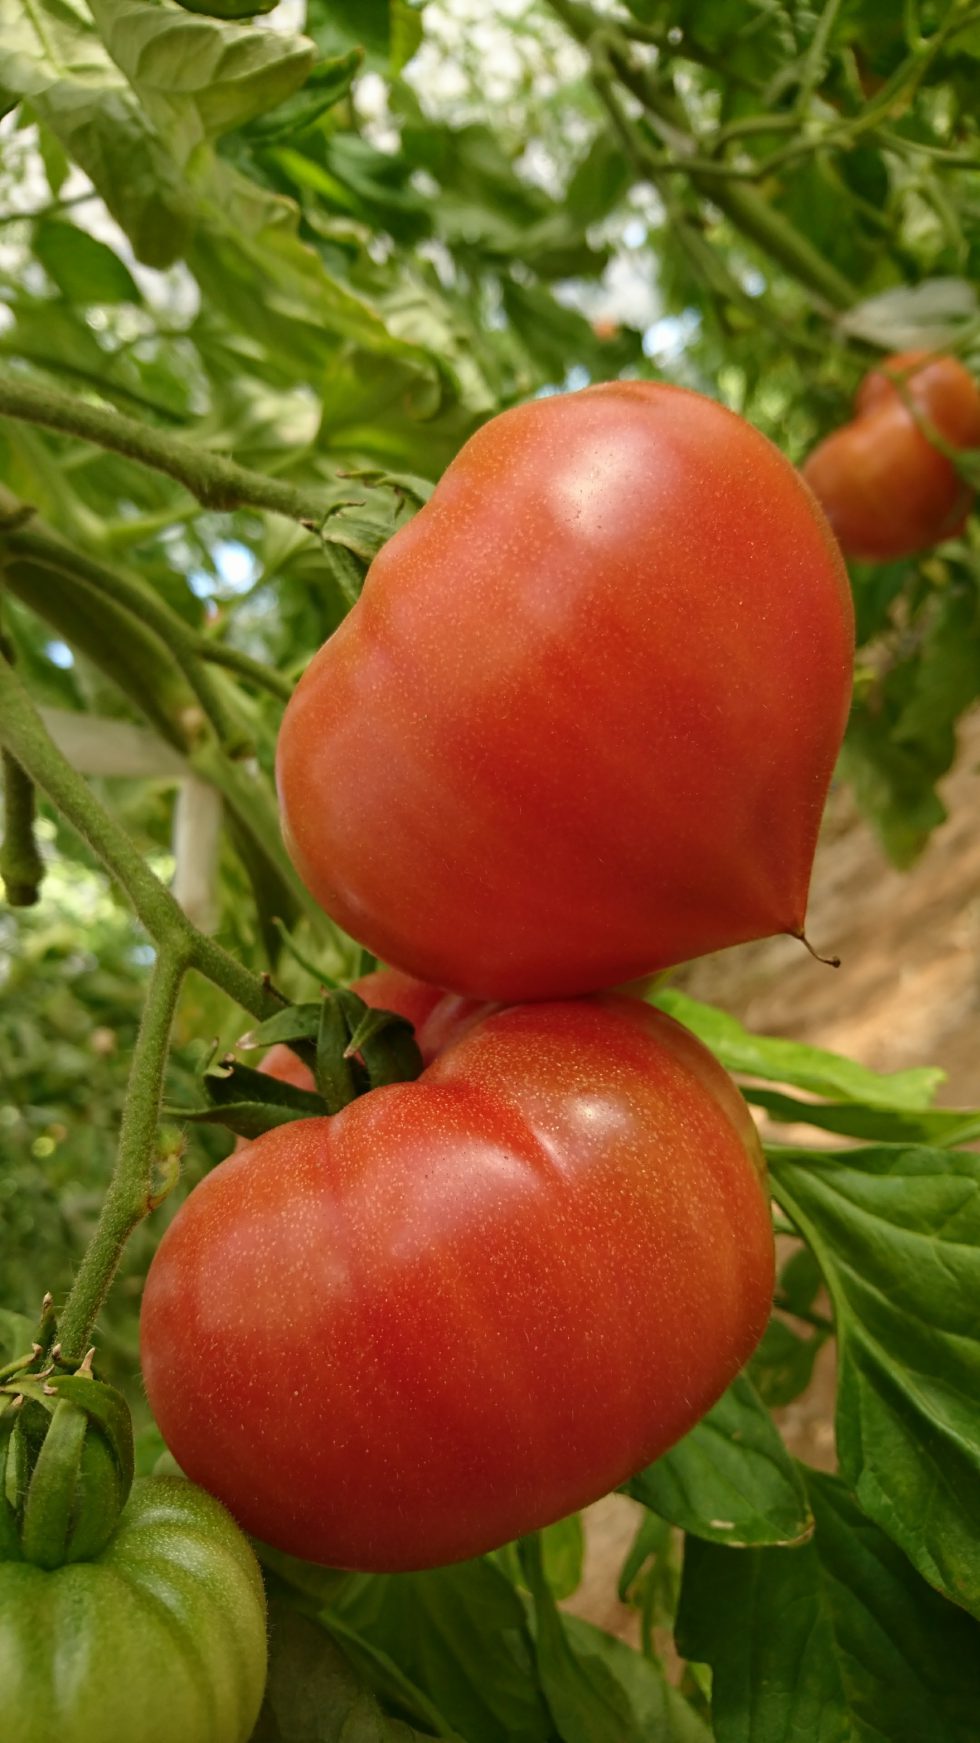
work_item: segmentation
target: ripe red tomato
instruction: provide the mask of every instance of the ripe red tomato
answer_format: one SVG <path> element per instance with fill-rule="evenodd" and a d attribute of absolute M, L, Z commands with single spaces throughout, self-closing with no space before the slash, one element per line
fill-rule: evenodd
<path fill-rule="evenodd" d="M 535 401 L 495 417 L 463 447 L 426 507 L 376 557 L 358 605 L 313 661 L 287 709 L 278 746 L 278 779 L 286 844 L 309 889 L 346 930 L 410 974 L 476 997 L 506 1000 L 563 996 L 608 986 L 717 948 L 778 931 L 802 932 L 815 838 L 849 703 L 854 621 L 846 574 L 822 516 L 791 465 L 751 426 L 704 396 L 650 382 L 625 382 Z"/>
<path fill-rule="evenodd" d="M 856 398 L 856 418 L 819 443 L 803 465 L 803 474 L 824 508 L 844 552 L 854 557 L 884 561 L 915 554 L 962 530 L 974 497 L 951 461 L 932 445 L 894 384 L 899 378 L 914 406 L 950 445 L 962 449 L 980 446 L 980 393 L 967 371 L 951 357 L 931 358 L 925 352 L 897 354 L 866 376 Z"/>
<path fill-rule="evenodd" d="M 486 1017 L 440 1055 L 417 1081 L 372 1091 L 334 1116 L 275 1128 L 209 1174 L 190 1195 L 163 1238 L 147 1279 L 142 1316 L 142 1366 L 150 1402 L 167 1443 L 185 1472 L 222 1499 L 245 1528 L 281 1549 L 343 1568 L 412 1569 L 472 1556 L 585 1505 L 661 1454 L 711 1406 L 750 1354 L 767 1321 L 773 1278 L 773 1244 L 764 1168 L 754 1127 L 736 1088 L 702 1045 L 667 1017 L 630 998 L 612 997 L 514 1008 Z"/>
<path fill-rule="evenodd" d="M 980 446 L 980 392 L 968 371 L 954 358 L 921 351 L 911 351 L 890 356 L 881 367 L 868 373 L 859 388 L 855 401 L 856 415 L 861 416 L 883 404 L 905 406 L 906 402 L 895 383 L 900 383 L 905 395 L 952 445 L 965 449 Z"/>

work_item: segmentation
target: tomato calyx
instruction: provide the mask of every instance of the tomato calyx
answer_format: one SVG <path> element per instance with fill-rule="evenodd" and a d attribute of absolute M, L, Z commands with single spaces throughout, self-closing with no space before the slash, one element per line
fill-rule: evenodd
<path fill-rule="evenodd" d="M 319 1000 L 292 1005 L 280 1011 L 241 1038 L 239 1046 L 247 1049 L 287 1044 L 311 1070 L 317 1087 L 312 1091 L 278 1079 L 227 1054 L 213 1055 L 201 1077 L 207 1105 L 192 1108 L 168 1106 L 166 1116 L 196 1123 L 220 1123 L 247 1140 L 293 1120 L 335 1114 L 358 1097 L 383 1086 L 416 1078 L 424 1066 L 411 1022 L 394 1011 L 373 1008 L 349 988 L 331 988 Z"/>
<path fill-rule="evenodd" d="M 130 1492 L 134 1473 L 133 1429 L 129 1409 L 122 1394 L 93 1374 L 94 1349 L 79 1362 L 63 1360 L 59 1344 L 49 1341 L 54 1327 L 49 1297 L 45 1298 L 40 1337 L 25 1355 L 8 1364 L 0 1373 L 0 1561 L 25 1561 L 48 1570 L 96 1556 L 107 1543 Z"/>

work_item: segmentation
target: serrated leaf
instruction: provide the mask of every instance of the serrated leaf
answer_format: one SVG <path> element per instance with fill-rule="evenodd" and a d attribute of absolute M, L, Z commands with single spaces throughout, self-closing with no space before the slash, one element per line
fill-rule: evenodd
<path fill-rule="evenodd" d="M 980 1614 L 980 1568 L 973 1522 L 980 1516 L 980 1326 L 975 1305 L 980 1296 L 980 1155 L 892 1146 L 824 1154 L 791 1150 L 772 1152 L 773 1191 L 807 1240 L 819 1262 L 834 1305 L 840 1369 L 836 1424 L 839 1465 L 866 1513 L 891 1536 L 927 1580 L 958 1603 Z"/>
<path fill-rule="evenodd" d="M 104 46 L 183 163 L 202 138 L 214 138 L 275 107 L 304 83 L 317 57 L 314 44 L 304 38 L 221 23 L 160 7 L 151 0 L 88 0 Z M 191 111 L 197 119 L 197 128 L 188 124 Z"/>
<path fill-rule="evenodd" d="M 625 1485 L 626 1492 L 686 1532 L 731 1546 L 798 1543 L 813 1528 L 801 1479 L 779 1433 L 749 1379 L 739 1376 L 711 1411 L 671 1450 Z"/>
<path fill-rule="evenodd" d="M 816 1526 L 812 1541 L 798 1548 L 732 1551 L 692 1538 L 687 1545 L 676 1638 L 683 1656 L 712 1665 L 712 1710 L 716 1743 L 922 1743 L 974 1743 L 980 1696 L 980 1636 L 974 1623 L 920 1580 L 899 1550 L 862 1513 L 839 1480 L 807 1470 L 806 1483 Z"/>

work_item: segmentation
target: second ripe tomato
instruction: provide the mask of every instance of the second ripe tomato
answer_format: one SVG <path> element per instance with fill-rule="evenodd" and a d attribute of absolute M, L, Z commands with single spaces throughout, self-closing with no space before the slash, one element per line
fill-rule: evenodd
<path fill-rule="evenodd" d="M 534 401 L 493 418 L 461 449 L 426 506 L 377 555 L 357 605 L 310 665 L 286 711 L 278 744 L 277 775 L 286 841 L 299 873 L 329 914 L 383 959 L 420 978 L 481 999 L 565 997 L 618 984 L 676 962 L 771 932 L 802 932 L 816 832 L 849 707 L 854 622 L 846 574 L 823 517 L 792 465 L 752 426 L 704 396 L 652 382 L 622 382 Z"/>
<path fill-rule="evenodd" d="M 980 448 L 980 392 L 968 372 L 954 358 L 911 352 L 894 355 L 865 378 L 855 400 L 856 417 L 820 442 L 805 462 L 801 471 L 823 507 L 845 554 L 861 559 L 885 561 L 916 554 L 963 530 L 974 496 L 949 457 L 938 450 L 916 418 L 921 417 L 954 449 Z"/>
<path fill-rule="evenodd" d="M 414 1081 L 371 1091 L 330 1118 L 303 1120 L 272 1130 L 205 1177 L 165 1233 L 146 1282 L 142 1320 L 143 1367 L 149 1399 L 167 1444 L 185 1472 L 222 1499 L 245 1529 L 283 1550 L 340 1567 L 391 1570 L 426 1567 L 475 1555 L 592 1502 L 665 1451 L 712 1405 L 750 1354 L 767 1321 L 773 1280 L 773 1243 L 765 1173 L 755 1129 L 738 1092 L 712 1056 L 675 1022 L 631 998 L 514 1007 L 477 1021 Z"/>

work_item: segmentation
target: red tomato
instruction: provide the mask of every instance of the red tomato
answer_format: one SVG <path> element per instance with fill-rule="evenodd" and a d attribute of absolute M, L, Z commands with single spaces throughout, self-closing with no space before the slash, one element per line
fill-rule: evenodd
<path fill-rule="evenodd" d="M 659 384 L 630 381 L 535 401 L 495 417 L 463 447 L 426 507 L 376 557 L 358 605 L 313 661 L 287 709 L 279 741 L 277 769 L 286 844 L 309 889 L 348 931 L 412 975 L 477 997 L 507 1000 L 561 996 L 609 986 L 717 948 L 778 931 L 802 932 L 815 838 L 849 703 L 854 622 L 846 575 L 822 515 L 791 465 L 753 428 L 708 398 Z"/>
<path fill-rule="evenodd" d="M 855 401 L 856 415 L 861 416 L 882 404 L 906 407 L 906 402 L 894 383 L 899 382 L 907 397 L 951 444 L 964 449 L 980 446 L 980 392 L 968 371 L 954 358 L 921 351 L 911 351 L 890 356 L 879 369 L 869 372 L 860 386 Z"/>
<path fill-rule="evenodd" d="M 511 1008 L 475 1024 L 416 1080 L 370 1092 L 332 1118 L 299 1121 L 268 1133 L 204 1178 L 166 1231 L 147 1278 L 142 1317 L 142 1366 L 150 1402 L 168 1445 L 185 1472 L 222 1499 L 245 1528 L 283 1550 L 337 1566 L 390 1571 L 434 1565 L 479 1553 L 585 1505 L 661 1454 L 711 1406 L 750 1354 L 767 1321 L 773 1278 L 773 1245 L 764 1168 L 754 1126 L 734 1085 L 700 1043 L 667 1017 L 627 997 Z"/>
<path fill-rule="evenodd" d="M 890 560 L 915 554 L 961 531 L 974 497 L 951 461 L 932 445 L 893 383 L 899 378 L 916 408 L 951 446 L 964 449 L 980 446 L 980 394 L 968 373 L 952 358 L 930 358 L 927 353 L 911 352 L 896 355 L 866 377 L 856 397 L 857 417 L 822 441 L 804 463 L 803 474 L 824 508 L 843 550 L 849 555 L 870 560 Z"/>

